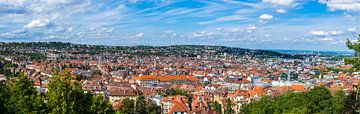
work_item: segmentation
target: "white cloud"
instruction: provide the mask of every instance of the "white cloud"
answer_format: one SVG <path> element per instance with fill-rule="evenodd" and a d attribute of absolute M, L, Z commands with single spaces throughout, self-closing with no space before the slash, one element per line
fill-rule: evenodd
<path fill-rule="evenodd" d="M 73 27 L 69 27 L 68 30 L 70 32 L 72 32 L 73 31 Z"/>
<path fill-rule="evenodd" d="M 261 14 L 263 15 L 259 16 L 259 19 L 264 20 L 270 20 L 274 17 L 272 15 L 266 14 Z"/>
<path fill-rule="evenodd" d="M 344 18 L 351 20 L 355 20 L 356 18 L 353 16 L 349 14 L 345 14 L 347 15 L 344 15 Z"/>
<path fill-rule="evenodd" d="M 197 23 L 202 25 L 205 24 L 209 24 L 221 22 L 230 21 L 237 21 L 246 19 L 242 16 L 238 15 L 233 15 L 229 16 L 226 16 L 217 18 L 213 20 L 202 22 Z"/>
<path fill-rule="evenodd" d="M 329 31 L 328 34 L 331 35 L 342 35 L 344 33 L 341 31 Z"/>
<path fill-rule="evenodd" d="M 343 33 L 343 31 L 326 31 L 316 30 L 312 30 L 308 33 L 315 36 L 333 36 L 342 35 Z"/>
<path fill-rule="evenodd" d="M 311 30 L 309 33 L 309 34 L 319 36 L 323 36 L 328 35 L 328 33 L 324 31 L 319 31 Z"/>
<path fill-rule="evenodd" d="M 354 27 L 352 27 L 347 29 L 349 30 L 347 31 L 352 32 L 356 32 L 357 29 Z"/>
<path fill-rule="evenodd" d="M 0 37 L 4 37 L 8 38 L 17 37 L 25 36 L 28 32 L 27 30 L 23 29 L 18 29 L 20 30 L 16 30 L 14 31 L 1 34 L 0 33 Z"/>
<path fill-rule="evenodd" d="M 317 36 L 324 36 L 328 35 L 328 33 L 324 31 L 311 30 L 309 33 L 309 34 Z"/>
<path fill-rule="evenodd" d="M 114 30 L 114 28 L 101 28 L 105 31 L 104 32 L 108 33 L 112 33 Z"/>
<path fill-rule="evenodd" d="M 132 38 L 140 38 L 144 37 L 145 34 L 143 33 L 139 33 L 134 35 L 133 34 Z"/>
<path fill-rule="evenodd" d="M 256 28 L 256 26 L 254 25 L 247 25 L 249 26 L 245 27 L 245 31 L 248 33 L 252 33 Z"/>
<path fill-rule="evenodd" d="M 319 0 L 319 3 L 326 4 L 330 11 L 339 10 L 356 11 L 360 11 L 360 0 Z"/>
<path fill-rule="evenodd" d="M 279 13 L 283 13 L 281 14 L 286 13 L 287 13 L 287 11 L 283 9 L 277 9 L 276 12 Z"/>
<path fill-rule="evenodd" d="M 335 39 L 332 38 L 326 37 L 319 40 L 326 41 L 333 41 Z"/>
<path fill-rule="evenodd" d="M 210 38 L 215 34 L 213 32 L 201 31 L 202 32 L 197 32 L 192 34 L 192 37 L 201 38 Z"/>
<path fill-rule="evenodd" d="M 53 25 L 52 24 L 50 20 L 48 19 L 36 19 L 34 20 L 33 20 L 26 25 L 25 24 L 25 28 L 30 28 L 45 27 Z"/>
<path fill-rule="evenodd" d="M 262 2 L 269 3 L 276 5 L 288 6 L 293 4 L 297 1 L 293 0 L 262 0 Z"/>
<path fill-rule="evenodd" d="M 232 28 L 228 30 L 231 32 L 240 32 L 242 30 L 239 28 Z"/>
<path fill-rule="evenodd" d="M 59 26 L 57 27 L 53 27 L 55 28 L 51 29 L 53 32 L 60 33 L 66 32 L 68 30 L 64 27 Z"/>

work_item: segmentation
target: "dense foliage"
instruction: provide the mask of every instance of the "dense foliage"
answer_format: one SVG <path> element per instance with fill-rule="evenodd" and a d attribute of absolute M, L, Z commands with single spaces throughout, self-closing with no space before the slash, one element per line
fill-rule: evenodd
<path fill-rule="evenodd" d="M 189 96 L 187 92 L 180 89 L 169 89 L 168 91 L 168 95 L 172 96 L 176 95 Z"/>
<path fill-rule="evenodd" d="M 232 107 L 231 109 L 232 104 L 230 99 L 227 99 L 226 106 L 225 105 L 226 110 L 225 108 L 225 114 L 232 114 L 233 112 Z"/>
<path fill-rule="evenodd" d="M 358 34 L 358 40 L 355 42 L 351 42 L 349 39 L 346 44 L 348 48 L 354 50 L 355 52 L 354 56 L 351 58 L 345 58 L 345 63 L 347 64 L 351 64 L 352 66 L 351 71 L 359 71 L 360 69 L 360 34 Z M 347 96 L 344 102 L 346 104 L 344 108 L 351 110 L 352 109 L 356 109 L 356 110 L 359 114 L 360 112 L 360 85 L 358 85 L 359 87 L 358 87 L 356 92 L 351 92 L 350 95 Z"/>
<path fill-rule="evenodd" d="M 157 106 L 150 100 L 146 101 L 144 96 L 142 95 L 139 96 L 135 99 L 137 100 L 133 100 L 128 98 L 123 99 L 118 105 L 113 108 L 116 110 L 117 110 L 116 114 L 156 114 L 158 113 L 157 108 Z"/>
<path fill-rule="evenodd" d="M 219 104 L 216 100 L 212 105 L 213 110 L 217 112 L 217 113 L 221 113 L 221 104 Z"/>
<path fill-rule="evenodd" d="M 19 74 L 18 73 L 14 73 L 9 69 L 16 68 L 19 66 L 15 64 L 10 63 L 12 62 L 7 61 L 2 58 L 0 58 L 0 74 L 6 75 L 5 76 L 10 78 L 17 77 L 18 77 Z"/>
<path fill-rule="evenodd" d="M 121 101 L 121 106 L 119 111 L 118 112 L 118 113 L 123 114 L 134 114 L 135 112 L 135 103 L 134 103 L 135 101 L 128 98 L 126 98 Z"/>
<path fill-rule="evenodd" d="M 350 99 L 351 95 L 346 97 L 344 91 L 340 90 L 335 93 L 336 94 L 331 94 L 330 90 L 322 86 L 317 86 L 310 90 L 305 92 L 293 92 L 274 97 L 268 96 L 263 97 L 259 100 L 253 101 L 249 104 L 244 105 L 241 112 L 246 114 L 253 113 L 276 113 L 274 114 L 287 113 L 305 114 L 314 113 L 355 113 L 360 107 L 353 107 L 360 103 L 360 100 L 356 99 L 352 99 L 355 102 L 346 102 L 346 99 Z"/>
<path fill-rule="evenodd" d="M 138 96 L 136 102 L 136 106 L 135 113 L 138 114 L 145 114 L 146 112 L 147 111 L 143 109 L 145 109 L 145 105 L 146 101 L 145 103 L 145 97 L 143 95 L 139 95 L 141 96 Z"/>
<path fill-rule="evenodd" d="M 353 57 L 351 58 L 345 58 L 345 62 L 346 64 L 350 64 L 354 67 L 350 68 L 353 70 L 360 70 L 360 35 L 359 33 L 358 40 L 355 42 L 351 42 L 350 40 L 346 41 L 348 42 L 346 43 L 348 48 L 355 51 L 355 53 Z"/>
<path fill-rule="evenodd" d="M 32 81 L 25 75 L 21 73 L 18 78 L 14 78 L 5 82 L 0 82 L 0 109 L 1 113 L 25 113 L 23 114 L 32 113 L 52 113 L 61 114 L 68 113 L 72 114 L 85 113 L 111 113 L 113 112 L 110 104 L 106 102 L 102 96 L 95 96 L 89 92 L 87 93 L 84 92 L 79 85 L 70 83 L 69 79 L 70 75 L 69 73 L 63 74 L 55 74 L 52 80 L 49 84 L 48 92 L 44 96 L 43 94 L 39 94 L 33 86 Z"/>

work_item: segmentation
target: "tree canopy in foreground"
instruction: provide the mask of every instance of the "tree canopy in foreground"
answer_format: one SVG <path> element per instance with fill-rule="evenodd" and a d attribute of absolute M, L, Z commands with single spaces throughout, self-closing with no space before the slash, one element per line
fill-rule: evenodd
<path fill-rule="evenodd" d="M 292 92 L 288 93 L 278 96 L 274 97 L 268 96 L 263 97 L 258 100 L 252 101 L 251 103 L 244 105 L 241 111 L 245 114 L 257 113 L 270 114 L 292 113 L 299 114 L 322 113 L 326 114 L 337 113 L 356 113 L 360 108 L 359 106 L 360 100 L 353 97 L 360 91 L 355 92 L 351 92 L 350 95 L 346 96 L 344 91 L 340 90 L 337 91 L 333 94 L 326 88 L 322 86 L 317 86 L 312 89 L 308 91 L 302 92 Z M 348 102 L 351 101 L 353 102 Z"/>
<path fill-rule="evenodd" d="M 33 86 L 32 82 L 29 80 L 27 76 L 21 73 L 19 77 L 10 80 L 4 83 L 0 83 L 0 112 L 3 113 L 52 113 L 61 114 L 68 113 L 72 114 L 85 113 L 113 113 L 112 108 L 110 104 L 106 102 L 103 96 L 96 96 L 91 93 L 90 92 L 86 93 L 81 89 L 80 85 L 70 83 L 70 73 L 60 74 L 55 74 L 50 83 L 49 84 L 48 92 L 44 95 L 37 92 Z"/>

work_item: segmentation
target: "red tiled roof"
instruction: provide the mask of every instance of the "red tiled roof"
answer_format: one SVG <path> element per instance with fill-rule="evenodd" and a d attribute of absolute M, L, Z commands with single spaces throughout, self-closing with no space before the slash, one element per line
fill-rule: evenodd
<path fill-rule="evenodd" d="M 193 82 L 198 80 L 198 79 L 192 76 L 153 76 L 148 75 L 144 76 L 141 76 L 133 78 L 136 80 L 158 80 L 162 82 L 176 80 L 188 80 L 193 81 Z"/>
<path fill-rule="evenodd" d="M 303 85 L 297 84 L 292 84 L 291 87 L 293 90 L 298 91 L 305 91 L 306 89 Z"/>

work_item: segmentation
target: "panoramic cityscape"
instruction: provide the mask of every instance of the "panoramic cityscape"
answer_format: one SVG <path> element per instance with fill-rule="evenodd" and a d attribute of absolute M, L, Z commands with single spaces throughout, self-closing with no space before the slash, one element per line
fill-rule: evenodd
<path fill-rule="evenodd" d="M 360 0 L 354 0 L 0 0 L 0 114 L 33 113 L 77 114 L 81 113 L 116 114 L 280 114 L 284 113 L 291 114 L 360 114 L 360 30 Z"/>

